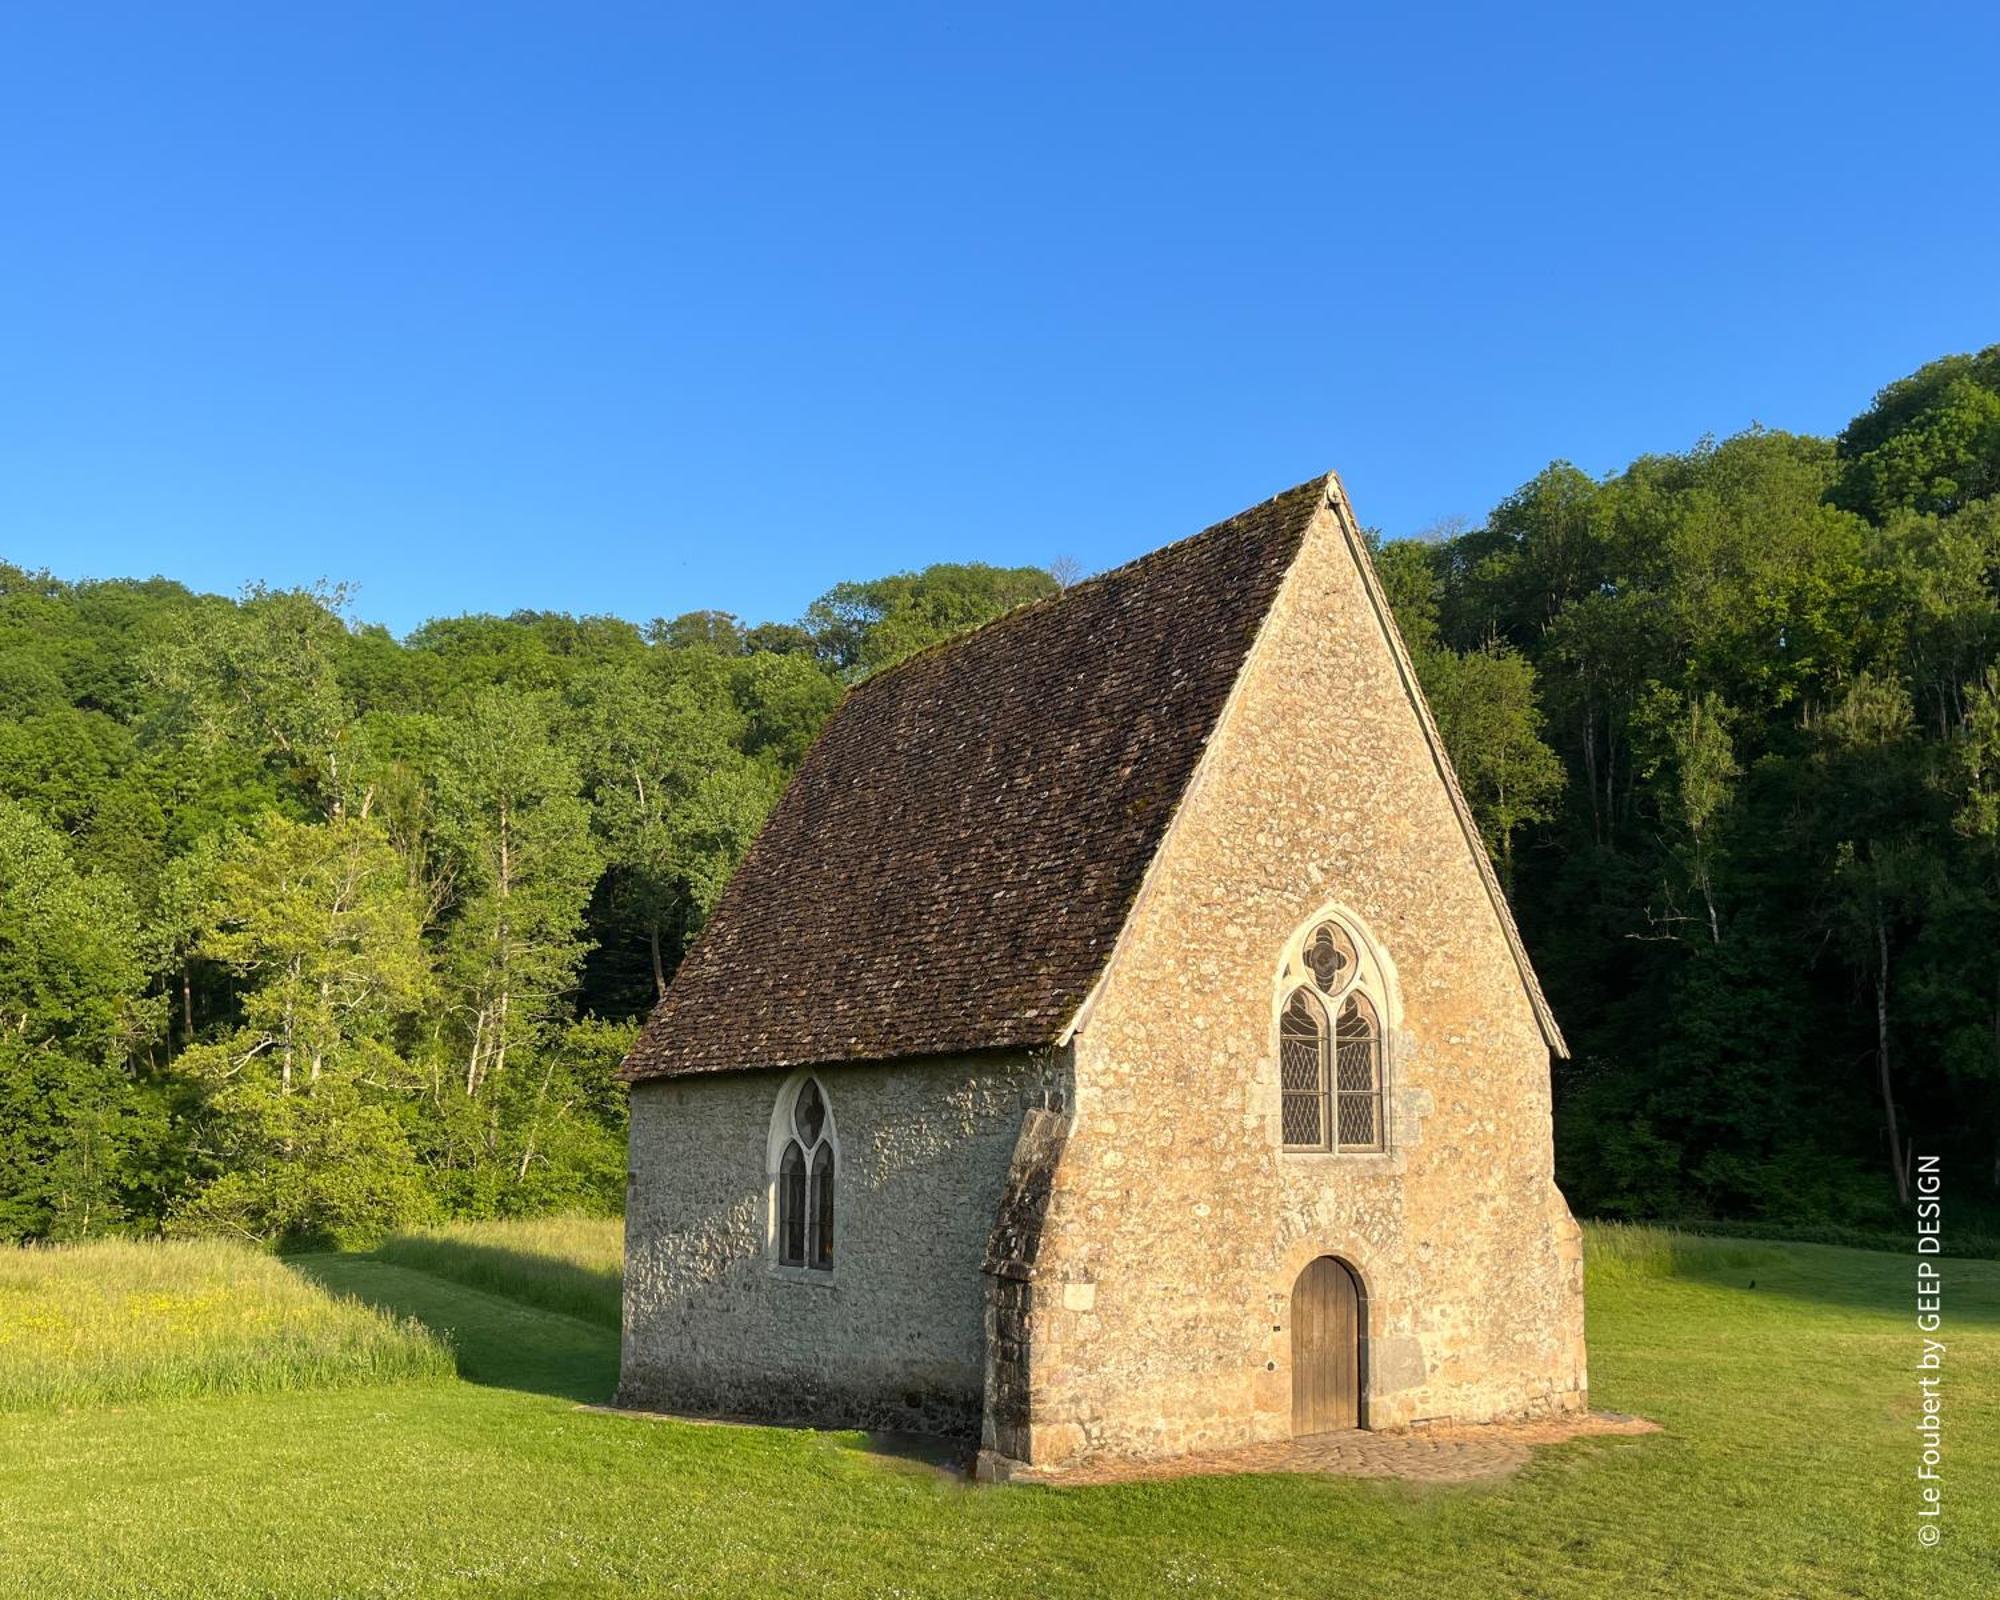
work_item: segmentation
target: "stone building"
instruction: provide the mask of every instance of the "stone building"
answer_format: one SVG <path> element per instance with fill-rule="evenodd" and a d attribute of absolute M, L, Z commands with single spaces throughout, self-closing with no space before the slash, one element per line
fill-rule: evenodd
<path fill-rule="evenodd" d="M 1548 1059 L 1563 1046 L 1440 742 L 1339 481 L 1331 475 L 885 671 L 852 689 L 815 744 L 625 1064 L 632 1114 L 621 1401 L 634 1407 L 978 1435 L 989 1471 L 1181 1454 L 1345 1427 L 1391 1428 L 1582 1410 L 1586 1388 L 1579 1233 L 1552 1179 Z"/>

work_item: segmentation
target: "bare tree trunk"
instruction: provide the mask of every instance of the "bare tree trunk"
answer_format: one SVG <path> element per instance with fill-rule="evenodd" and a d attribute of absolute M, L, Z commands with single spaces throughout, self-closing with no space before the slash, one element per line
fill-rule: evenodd
<path fill-rule="evenodd" d="M 194 1039 L 195 1027 L 191 980 L 191 961 L 183 960 L 181 972 L 181 990 L 184 1030 L 184 1042 L 190 1042 Z"/>
<path fill-rule="evenodd" d="M 1876 994 L 1876 1012 L 1878 1043 L 1878 1070 L 1893 1172 L 1900 1203 L 1906 1207 L 1910 1204 L 1909 1182 L 1894 1100 L 1889 1049 L 1888 1002 L 1889 955 L 1885 921 L 1878 906 L 1875 915 L 1875 930 L 1877 947 Z"/>
<path fill-rule="evenodd" d="M 1713 895 L 1709 872 L 1705 864 L 1699 870 L 1698 881 L 1705 902 L 1712 938 L 1712 944 L 1719 947 L 1720 939 L 1718 914 Z"/>
<path fill-rule="evenodd" d="M 1617 756 L 1616 741 L 1607 727 L 1606 756 L 1604 772 L 1604 810 L 1608 827 L 1615 827 L 1618 822 L 1615 793 L 1615 780 Z"/>
<path fill-rule="evenodd" d="M 309 1083 L 316 1085 L 320 1077 L 323 1051 L 317 1044 L 311 1053 L 309 1071 Z M 320 992 L 323 1016 L 327 1010 L 330 991 L 330 980 L 322 978 L 320 986 Z"/>
<path fill-rule="evenodd" d="M 496 1024 L 496 1039 L 492 1052 L 492 1072 L 495 1077 L 505 1072 L 509 1041 L 510 1003 L 511 934 L 508 905 L 511 895 L 512 862 L 511 853 L 511 809 L 504 801 L 500 809 L 498 838 L 500 853 L 496 887 L 501 906 L 497 927 L 499 964 L 502 987 L 500 991 Z"/>
<path fill-rule="evenodd" d="M 1583 727 L 1583 756 L 1586 769 L 1586 791 L 1591 803 L 1594 842 L 1602 845 L 1603 831 L 1597 790 L 1597 754 L 1594 709 L 1586 703 Z"/>
<path fill-rule="evenodd" d="M 478 1085 L 482 1039 L 486 1014 L 483 1006 L 475 1015 L 475 1031 L 468 1058 L 465 1091 L 468 1098 L 475 1097 Z"/>
<path fill-rule="evenodd" d="M 534 1109 L 517 1174 L 517 1182 L 524 1182 L 534 1154 L 536 1132 L 539 1127 L 539 1120 L 545 1106 L 554 1070 L 554 1062 L 552 1058 L 545 1067 L 542 1080 L 536 1095 Z"/>
<path fill-rule="evenodd" d="M 663 968 L 659 928 L 657 922 L 650 922 L 649 927 L 649 943 L 656 1002 L 664 996 L 666 985 Z"/>

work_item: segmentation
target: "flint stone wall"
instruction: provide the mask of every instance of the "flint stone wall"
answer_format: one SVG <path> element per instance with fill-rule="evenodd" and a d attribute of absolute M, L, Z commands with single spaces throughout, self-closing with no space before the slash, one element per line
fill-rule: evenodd
<path fill-rule="evenodd" d="M 986 1256 L 1025 1116 L 1066 1094 L 1067 1066 L 1061 1058 L 997 1052 L 970 1057 L 815 1069 L 828 1098 L 838 1144 L 834 1268 L 830 1274 L 775 1266 L 767 1243 L 771 1200 L 767 1151 L 774 1106 L 797 1075 L 781 1071 L 725 1073 L 640 1083 L 632 1090 L 621 1405 L 675 1412 L 972 1435 L 979 1429 L 986 1374 Z"/>

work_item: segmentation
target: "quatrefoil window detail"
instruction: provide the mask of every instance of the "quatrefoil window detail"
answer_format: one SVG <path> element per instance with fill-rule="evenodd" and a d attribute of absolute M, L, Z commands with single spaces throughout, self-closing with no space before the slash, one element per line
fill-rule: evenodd
<path fill-rule="evenodd" d="M 1357 966 L 1356 954 L 1351 940 L 1344 930 L 1331 923 L 1322 923 L 1310 937 L 1302 955 L 1319 991 L 1329 996 L 1339 993 L 1351 982 Z"/>

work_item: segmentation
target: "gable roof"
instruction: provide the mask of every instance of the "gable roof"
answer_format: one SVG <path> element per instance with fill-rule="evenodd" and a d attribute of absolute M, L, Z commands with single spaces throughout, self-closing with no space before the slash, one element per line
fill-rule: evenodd
<path fill-rule="evenodd" d="M 855 686 L 827 722 L 621 1069 L 626 1078 L 1036 1046 L 1055 1042 L 1095 983 L 1250 646 L 1328 490 L 1317 478 L 1214 527 L 926 651 Z"/>
<path fill-rule="evenodd" d="M 620 1070 L 626 1080 L 1057 1044 L 1099 980 L 1255 639 L 1317 511 L 1334 508 L 1550 1048 L 1566 1054 L 1337 478 L 1327 474 L 1193 536 L 910 658 L 852 688 L 827 722 Z"/>
<path fill-rule="evenodd" d="M 1358 570 L 1369 602 L 1386 636 L 1403 687 L 1418 716 L 1432 761 L 1444 784 L 1457 819 L 1503 933 L 1530 1005 L 1547 1045 L 1560 1058 L 1571 1054 L 1535 971 L 1478 826 L 1425 696 L 1363 535 L 1337 474 L 1327 475 L 1327 497 Z"/>

